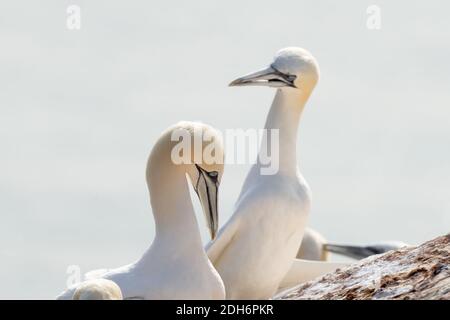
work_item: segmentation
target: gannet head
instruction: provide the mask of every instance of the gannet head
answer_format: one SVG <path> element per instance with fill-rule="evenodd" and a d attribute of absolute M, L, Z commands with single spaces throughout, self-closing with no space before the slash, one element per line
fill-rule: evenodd
<path fill-rule="evenodd" d="M 229 86 L 265 86 L 279 88 L 283 90 L 293 90 L 293 89 L 311 92 L 315 86 L 319 78 L 319 67 L 314 57 L 305 49 L 294 47 L 289 47 L 279 51 L 276 55 L 273 62 L 266 68 L 239 78 L 231 82 Z"/>
<path fill-rule="evenodd" d="M 218 191 L 224 168 L 224 150 L 222 136 L 220 132 L 208 125 L 198 122 L 194 122 L 182 121 L 166 130 L 153 149 L 149 162 L 161 155 L 170 155 L 170 160 L 164 158 L 162 162 L 171 161 L 174 165 L 173 170 L 187 175 L 200 201 L 210 233 L 212 240 L 216 236 L 218 229 Z M 149 164 L 147 167 L 147 177 L 151 172 Z"/>
<path fill-rule="evenodd" d="M 221 133 L 212 127 L 203 123 L 193 122 L 188 123 L 184 122 L 183 126 L 189 130 L 193 139 L 198 132 L 202 132 L 203 136 L 200 149 L 199 147 L 195 153 L 195 139 L 192 145 L 191 161 L 192 165 L 186 166 L 186 171 L 188 176 L 199 199 L 209 228 L 211 239 L 215 239 L 218 229 L 218 191 L 223 173 L 224 169 L 224 150 L 222 137 Z"/>
<path fill-rule="evenodd" d="M 73 295 L 73 300 L 123 300 L 122 293 L 118 285 L 114 282 L 110 280 L 104 279 L 95 279 L 91 280 L 88 280 L 80 284 L 76 290 Z"/>

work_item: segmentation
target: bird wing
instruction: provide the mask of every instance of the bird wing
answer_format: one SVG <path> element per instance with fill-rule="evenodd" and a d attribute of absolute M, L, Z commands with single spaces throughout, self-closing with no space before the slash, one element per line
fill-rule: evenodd
<path fill-rule="evenodd" d="M 232 215 L 234 216 L 220 229 L 219 233 L 215 239 L 211 241 L 206 245 L 205 250 L 211 262 L 214 264 L 217 262 L 237 232 L 239 228 L 239 219 L 236 218 L 236 215 Z"/>
<path fill-rule="evenodd" d="M 279 286 L 279 290 L 281 290 L 293 287 L 297 285 L 314 279 L 325 274 L 336 270 L 336 269 L 345 267 L 349 265 L 349 263 L 340 263 L 334 262 L 316 261 L 299 259 L 295 259 L 291 267 Z"/>
<path fill-rule="evenodd" d="M 217 237 L 206 245 L 205 250 L 211 262 L 215 265 L 239 231 L 241 224 L 242 217 L 251 213 L 255 216 L 255 213 L 261 214 L 261 208 L 265 208 L 269 211 L 270 206 L 272 206 L 272 200 L 260 194 L 259 189 L 255 187 L 245 191 L 241 191 L 242 195 L 240 195 L 235 207 L 234 213 L 225 225 L 221 228 Z"/>

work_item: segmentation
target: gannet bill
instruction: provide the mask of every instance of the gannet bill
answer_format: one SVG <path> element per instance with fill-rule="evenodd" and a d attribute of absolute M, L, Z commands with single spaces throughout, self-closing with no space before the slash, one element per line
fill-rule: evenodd
<path fill-rule="evenodd" d="M 218 227 L 217 194 L 223 171 L 223 144 L 220 133 L 211 127 L 201 123 L 181 122 L 163 132 L 153 148 L 147 163 L 146 176 L 155 223 L 155 237 L 150 247 L 137 262 L 113 270 L 94 272 L 90 275 L 114 281 L 120 287 L 124 299 L 225 299 L 224 284 L 219 275 L 210 262 L 203 247 L 189 191 L 186 174 L 191 182 L 200 200 L 213 239 Z M 189 133 L 187 139 L 196 151 L 187 153 L 190 163 L 175 164 L 172 158 L 172 152 L 179 141 L 173 141 L 173 132 Z M 60 299 L 71 299 L 78 286 L 73 286 L 58 297 Z M 196 145 L 198 131 L 208 139 L 201 139 L 199 149 Z M 207 153 L 203 150 L 214 150 L 214 158 L 209 158 Z"/>
<path fill-rule="evenodd" d="M 314 57 L 306 50 L 299 48 L 287 48 L 278 52 L 272 64 L 262 70 L 246 75 L 231 82 L 230 86 L 264 86 L 278 88 L 266 121 L 265 129 L 270 130 L 275 129 L 279 130 L 279 171 L 273 175 L 262 175 L 260 170 L 263 166 L 259 160 L 253 166 L 248 174 L 236 204 L 232 217 L 220 230 L 217 238 L 207 245 L 207 253 L 225 283 L 227 299 L 268 299 L 276 292 L 282 280 L 287 274 L 293 263 L 302 240 L 310 209 L 311 196 L 309 187 L 297 167 L 296 149 L 298 124 L 305 105 L 319 78 L 319 67 Z M 296 265 L 304 265 L 306 275 L 310 274 L 309 269 L 317 267 L 299 260 Z M 293 283 L 292 277 L 286 279 Z"/>
<path fill-rule="evenodd" d="M 346 245 L 330 244 L 324 244 L 324 250 L 337 254 L 347 256 L 357 260 L 365 258 L 372 255 L 381 254 L 392 250 L 396 250 L 410 245 L 399 241 L 391 241 L 387 242 L 379 242 L 381 243 L 365 246 Z"/>
<path fill-rule="evenodd" d="M 73 295 L 73 300 L 122 300 L 123 298 L 122 293 L 118 285 L 111 280 L 103 279 L 94 279 L 83 282 L 78 286 Z"/>

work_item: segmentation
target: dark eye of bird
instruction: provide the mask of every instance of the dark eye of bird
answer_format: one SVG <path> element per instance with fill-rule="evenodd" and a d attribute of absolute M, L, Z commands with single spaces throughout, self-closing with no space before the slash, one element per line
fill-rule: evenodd
<path fill-rule="evenodd" d="M 294 81 L 296 78 L 296 76 L 294 75 L 287 75 L 287 79 L 290 81 Z"/>
<path fill-rule="evenodd" d="M 218 172 L 216 171 L 210 171 L 212 172 L 208 172 L 208 175 L 211 177 L 217 177 L 218 176 Z"/>

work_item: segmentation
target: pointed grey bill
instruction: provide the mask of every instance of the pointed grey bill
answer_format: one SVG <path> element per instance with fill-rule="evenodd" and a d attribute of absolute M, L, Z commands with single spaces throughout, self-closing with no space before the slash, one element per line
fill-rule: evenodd
<path fill-rule="evenodd" d="M 276 88 L 285 87 L 290 87 L 297 88 L 294 84 L 296 77 L 295 75 L 291 75 L 285 74 L 279 71 L 272 66 L 253 73 L 248 74 L 242 77 L 236 79 L 231 82 L 228 86 L 259 86 L 278 87 Z"/>
<path fill-rule="evenodd" d="M 198 196 L 207 222 L 210 233 L 211 239 L 215 239 L 218 229 L 218 189 L 219 185 L 218 176 L 218 171 L 213 171 L 209 172 L 205 170 L 196 164 L 195 165 L 199 174 L 197 182 L 194 189 Z"/>
<path fill-rule="evenodd" d="M 408 247 L 409 245 L 405 243 L 398 241 L 391 241 L 387 242 L 364 246 L 341 245 L 333 244 L 324 244 L 324 250 L 334 253 L 354 258 L 355 259 L 362 259 L 372 255 L 385 253 L 392 250 L 397 250 L 404 247 Z"/>
<path fill-rule="evenodd" d="M 358 260 L 363 259 L 372 255 L 379 254 L 387 251 L 382 250 L 378 250 L 376 248 L 369 246 L 361 246 L 343 245 L 325 244 L 324 249 L 329 252 L 353 258 Z"/>

